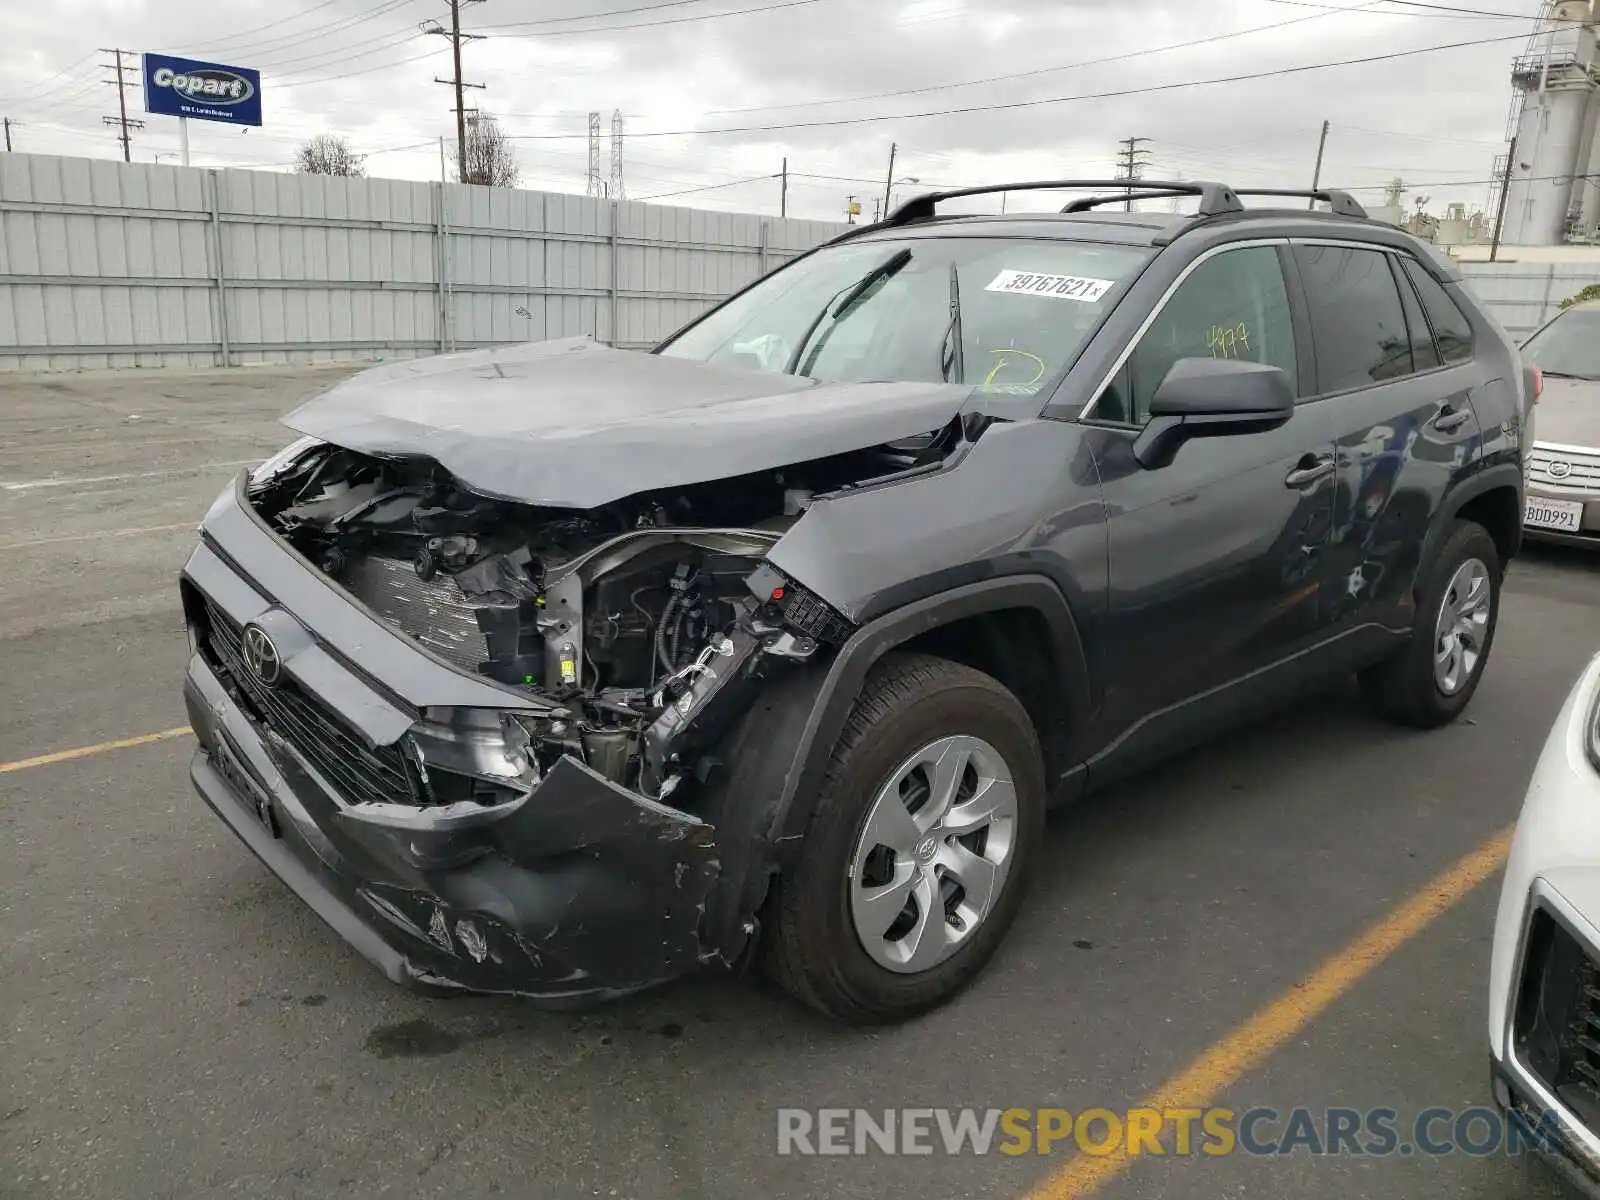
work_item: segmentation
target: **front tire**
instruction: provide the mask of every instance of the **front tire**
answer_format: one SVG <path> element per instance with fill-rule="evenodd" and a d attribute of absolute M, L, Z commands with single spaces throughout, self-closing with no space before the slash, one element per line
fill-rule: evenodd
<path fill-rule="evenodd" d="M 1362 672 L 1361 689 L 1377 711 L 1395 721 L 1417 728 L 1436 728 L 1454 721 L 1469 704 L 1485 670 L 1497 625 L 1503 569 L 1495 541 L 1481 525 L 1463 520 L 1454 522 L 1419 589 L 1416 619 L 1407 647 L 1398 657 Z"/>
<path fill-rule="evenodd" d="M 1019 701 L 993 678 L 956 662 L 918 654 L 893 654 L 869 675 L 828 765 L 798 863 L 776 883 L 773 936 L 765 959 L 769 972 L 788 992 L 827 1014 L 855 1025 L 907 1019 L 944 1003 L 964 989 L 990 961 L 1019 909 L 1030 863 L 1044 830 L 1045 791 L 1042 755 L 1031 721 Z"/>

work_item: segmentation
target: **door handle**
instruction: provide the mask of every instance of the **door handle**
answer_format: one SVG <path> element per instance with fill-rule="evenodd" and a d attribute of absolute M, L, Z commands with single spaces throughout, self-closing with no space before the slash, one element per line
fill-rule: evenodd
<path fill-rule="evenodd" d="M 1285 485 L 1292 488 L 1303 488 L 1333 474 L 1337 466 L 1332 456 L 1307 454 L 1301 459 L 1299 464 L 1285 476 Z"/>
<path fill-rule="evenodd" d="M 1471 409 L 1455 409 L 1447 403 L 1431 422 L 1434 427 L 1442 432 L 1450 432 L 1464 425 L 1471 417 Z"/>

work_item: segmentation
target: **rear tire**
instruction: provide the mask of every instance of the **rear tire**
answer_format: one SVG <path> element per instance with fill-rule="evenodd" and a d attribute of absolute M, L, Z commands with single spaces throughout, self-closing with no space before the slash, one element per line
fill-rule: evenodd
<path fill-rule="evenodd" d="M 1436 728 L 1454 721 L 1469 704 L 1486 668 L 1497 625 L 1503 569 L 1494 540 L 1481 525 L 1458 519 L 1448 533 L 1419 586 L 1415 622 L 1405 649 L 1396 657 L 1362 672 L 1358 680 L 1369 703 L 1387 718 L 1415 728 Z"/>
<path fill-rule="evenodd" d="M 891 654 L 869 675 L 826 770 L 797 864 L 776 881 L 773 928 L 764 963 L 770 975 L 795 997 L 851 1025 L 905 1020 L 945 1003 L 969 985 L 993 956 L 1018 911 L 1044 826 L 1045 790 L 1042 757 L 1033 725 L 1019 701 L 996 680 L 963 664 L 920 654 Z"/>

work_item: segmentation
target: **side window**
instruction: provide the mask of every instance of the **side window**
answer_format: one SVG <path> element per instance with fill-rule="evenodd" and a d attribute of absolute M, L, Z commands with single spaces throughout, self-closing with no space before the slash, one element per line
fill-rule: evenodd
<path fill-rule="evenodd" d="M 1306 244 L 1296 249 L 1310 314 L 1318 364 L 1320 391 L 1325 393 L 1370 386 L 1402 377 L 1414 371 L 1411 349 L 1400 293 L 1386 255 L 1382 251 Z"/>
<path fill-rule="evenodd" d="M 1448 364 L 1470 361 L 1474 353 L 1474 337 L 1470 322 L 1446 289 L 1415 260 L 1402 255 L 1401 261 L 1406 274 L 1416 288 L 1433 327 L 1442 360 Z"/>
<path fill-rule="evenodd" d="M 1412 285 L 1401 271 L 1398 281 L 1403 303 L 1404 312 L 1415 369 L 1420 372 L 1436 368 L 1442 365 L 1428 321 Z M 1392 263 L 1398 268 L 1398 259 L 1391 259 Z"/>
<path fill-rule="evenodd" d="M 1143 424 L 1148 418 L 1150 399 L 1174 363 L 1185 357 L 1236 358 L 1281 367 L 1295 384 L 1297 377 L 1297 358 L 1286 285 L 1276 248 L 1251 247 L 1223 252 L 1199 265 L 1170 298 L 1096 408 L 1097 416 Z"/>

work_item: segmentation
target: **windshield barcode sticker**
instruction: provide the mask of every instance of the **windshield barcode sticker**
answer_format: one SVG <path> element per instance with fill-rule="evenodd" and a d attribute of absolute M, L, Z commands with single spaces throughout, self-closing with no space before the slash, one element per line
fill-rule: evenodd
<path fill-rule="evenodd" d="M 1019 271 L 1007 269 L 1001 271 L 985 290 L 991 292 L 1048 297 L 1087 302 L 1098 302 L 1113 286 L 1113 280 Z"/>

